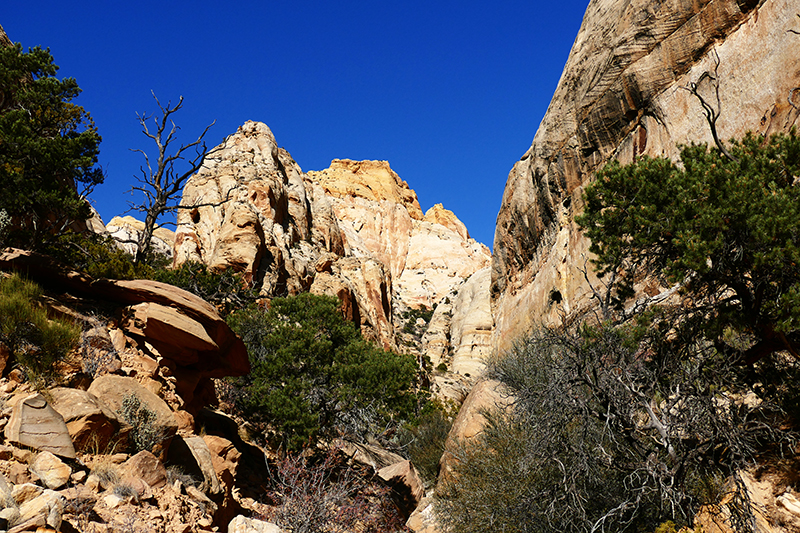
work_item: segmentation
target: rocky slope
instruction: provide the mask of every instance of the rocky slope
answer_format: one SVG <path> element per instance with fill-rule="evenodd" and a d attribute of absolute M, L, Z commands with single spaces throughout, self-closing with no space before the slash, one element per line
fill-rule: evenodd
<path fill-rule="evenodd" d="M 244 273 L 267 298 L 306 291 L 335 295 L 343 301 L 349 318 L 361 324 L 364 333 L 388 347 L 405 349 L 404 345 L 420 345 L 419 335 L 402 336 L 410 309 L 431 308 L 449 298 L 455 298 L 467 278 L 490 265 L 491 255 L 487 248 L 469 237 L 467 230 L 454 214 L 438 204 L 423 214 L 414 191 L 383 161 L 334 160 L 327 170 L 304 173 L 285 150 L 279 148 L 269 128 L 264 123 L 248 122 L 216 149 L 202 169 L 185 184 L 183 204 L 197 208 L 180 210 L 175 240 L 175 264 L 198 260 L 214 268 L 231 267 Z M 444 322 L 448 349 L 451 336 L 449 321 Z M 488 312 L 488 292 L 482 297 Z M 474 344 L 471 337 L 463 341 Z"/>
<path fill-rule="evenodd" d="M 583 272 L 588 260 L 588 243 L 573 223 L 575 213 L 580 211 L 582 187 L 603 163 L 614 157 L 626 163 L 639 154 L 677 156 L 677 144 L 692 142 L 713 142 L 698 100 L 683 88 L 699 81 L 701 92 L 714 101 L 708 73 L 718 80 L 722 115 L 717 125 L 721 138 L 739 137 L 749 130 L 765 133 L 787 130 L 797 123 L 800 77 L 797 56 L 800 37 L 788 30 L 800 31 L 797 3 L 791 0 L 714 0 L 657 2 L 650 0 L 591 0 L 555 94 L 531 146 L 509 174 L 497 222 L 492 269 L 492 299 L 497 347 L 505 348 L 534 322 L 559 320 L 562 312 L 570 313 L 588 304 L 588 287 Z"/>
<path fill-rule="evenodd" d="M 212 378 L 242 375 L 250 370 L 243 342 L 232 332 L 210 304 L 181 289 L 160 282 L 93 279 L 38 254 L 7 248 L 0 253 L 0 276 L 17 270 L 48 289 L 40 302 L 51 315 L 69 319 L 83 329 L 80 347 L 57 366 L 57 385 L 37 391 L 19 368 L 6 368 L 8 352 L 2 347 L 0 354 L 0 531 L 49 533 L 62 532 L 98 533 L 152 531 L 175 533 L 226 531 L 233 533 L 282 532 L 279 527 L 259 518 L 274 512 L 274 502 L 265 496 L 274 480 L 265 469 L 267 464 L 275 465 L 275 455 L 244 440 L 239 432 L 243 423 L 211 408 L 217 399 Z M 396 503 L 402 516 L 408 516 L 423 496 L 422 485 L 411 462 L 379 448 L 352 444 L 338 447 L 347 464 L 356 464 L 366 481 L 363 488 L 388 487 L 400 495 Z"/>

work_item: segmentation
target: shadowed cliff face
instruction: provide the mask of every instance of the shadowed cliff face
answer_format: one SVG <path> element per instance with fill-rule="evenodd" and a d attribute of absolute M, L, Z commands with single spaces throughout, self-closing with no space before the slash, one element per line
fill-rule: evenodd
<path fill-rule="evenodd" d="M 722 139 L 742 136 L 748 129 L 765 133 L 788 130 L 797 120 L 798 111 L 787 99 L 800 84 L 800 64 L 796 61 L 800 37 L 787 30 L 799 28 L 797 3 L 790 0 L 672 0 L 663 2 L 648 0 L 591 0 L 553 99 L 530 147 L 509 175 L 496 225 L 492 278 L 492 303 L 496 328 L 496 343 L 501 350 L 532 323 L 553 321 L 588 304 L 587 283 L 582 270 L 588 261 L 588 244 L 574 224 L 574 215 L 581 210 L 581 188 L 600 166 L 613 157 L 627 163 L 639 154 L 677 156 L 677 144 L 712 141 L 698 101 L 682 87 L 700 80 L 705 71 L 719 76 L 722 113 L 718 126 Z M 596 281 L 589 271 L 588 280 Z"/>

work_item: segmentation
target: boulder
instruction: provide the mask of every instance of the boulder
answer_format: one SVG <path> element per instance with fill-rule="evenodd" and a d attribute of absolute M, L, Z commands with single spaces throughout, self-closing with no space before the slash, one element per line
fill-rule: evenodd
<path fill-rule="evenodd" d="M 138 398 L 143 406 L 155 413 L 156 417 L 153 424 L 161 436 L 164 443 L 168 443 L 170 438 L 177 432 L 177 422 L 169 406 L 158 396 L 138 383 L 134 378 L 114 375 L 104 375 L 94 380 L 88 390 L 89 393 L 99 398 L 118 416 L 121 422 L 129 424 L 121 411 L 125 397 L 134 396 Z"/>
<path fill-rule="evenodd" d="M 30 466 L 30 471 L 38 476 L 43 483 L 50 489 L 57 490 L 64 486 L 70 479 L 72 472 L 71 468 L 52 453 L 46 451 L 38 454 Z"/>
<path fill-rule="evenodd" d="M 513 399 L 502 391 L 502 384 L 493 380 L 482 380 L 477 383 L 470 392 L 460 409 L 453 423 L 445 443 L 445 450 L 440 460 L 440 471 L 438 482 L 440 483 L 448 477 L 456 458 L 456 451 L 458 446 L 468 446 L 482 431 L 486 424 L 486 420 L 483 414 L 486 410 L 496 409 L 505 409 L 510 406 Z"/>
<path fill-rule="evenodd" d="M 166 470 L 162 462 L 154 455 L 147 451 L 141 451 L 124 462 L 121 467 L 124 474 L 123 478 L 128 477 L 141 479 L 153 488 L 158 488 L 166 484 Z"/>
<path fill-rule="evenodd" d="M 163 357 L 172 358 L 180 365 L 186 365 L 208 377 L 242 376 L 250 371 L 249 359 L 243 343 L 227 325 L 212 305 L 192 293 L 171 285 L 149 280 L 97 280 L 92 285 L 93 289 L 102 290 L 106 297 L 128 306 L 124 327 L 127 332 L 152 344 Z"/>
<path fill-rule="evenodd" d="M 221 493 L 215 497 L 218 507 L 215 517 L 216 522 L 227 523 L 240 512 L 241 508 L 233 493 L 236 481 L 236 476 L 242 454 L 231 441 L 219 436 L 206 434 L 202 437 L 210 453 L 213 467 L 221 488 Z"/>
<path fill-rule="evenodd" d="M 92 449 L 98 453 L 104 451 L 112 438 L 120 428 L 120 423 L 115 412 L 93 394 L 87 391 L 69 388 L 57 387 L 50 391 L 52 407 L 61 415 L 65 422 L 70 436 L 76 448 L 80 450 Z"/>
<path fill-rule="evenodd" d="M 168 457 L 168 463 L 181 467 L 184 473 L 203 481 L 202 489 L 212 495 L 219 494 L 222 490 L 214 465 L 212 453 L 203 438 L 195 435 L 180 436 L 175 437 L 170 445 Z"/>
<path fill-rule="evenodd" d="M 41 394 L 35 393 L 18 400 L 12 410 L 11 416 L 5 428 L 5 436 L 8 441 L 19 446 L 29 447 L 39 451 L 48 451 L 59 456 L 71 459 L 76 458 L 76 453 L 67 427 L 61 415 L 49 405 Z"/>
<path fill-rule="evenodd" d="M 425 498 L 422 499 L 416 510 L 411 515 L 406 522 L 406 526 L 414 533 L 440 533 L 441 530 L 438 526 L 433 508 L 434 504 L 432 498 Z"/>
<path fill-rule="evenodd" d="M 24 502 L 20 502 L 19 508 L 20 516 L 19 520 L 21 525 L 26 524 L 25 528 L 18 531 L 23 531 L 29 529 L 34 525 L 43 526 L 48 526 L 54 530 L 59 531 L 61 527 L 62 517 L 64 510 L 64 501 L 60 494 L 50 489 L 46 489 L 37 496 Z"/>

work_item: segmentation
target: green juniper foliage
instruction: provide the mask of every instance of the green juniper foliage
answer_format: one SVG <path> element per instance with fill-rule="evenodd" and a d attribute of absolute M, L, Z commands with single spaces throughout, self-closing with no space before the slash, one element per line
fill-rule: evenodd
<path fill-rule="evenodd" d="M 777 135 L 766 140 L 750 134 L 740 142 L 733 142 L 730 151 L 739 161 L 731 160 L 701 144 L 682 148 L 680 165 L 663 158 L 644 157 L 625 167 L 612 160 L 585 191 L 585 213 L 576 219 L 592 242 L 591 249 L 602 274 L 619 274 L 615 300 L 620 307 L 632 294 L 633 282 L 645 275 L 655 276 L 664 286 L 677 283 L 692 301 L 694 310 L 704 315 L 704 333 L 722 350 L 751 362 L 779 350 L 788 350 L 796 355 L 800 352 L 800 188 L 794 184 L 800 174 L 800 139 L 794 131 L 787 135 Z M 752 338 L 753 342 L 738 354 L 721 342 L 727 327 Z"/>
<path fill-rule="evenodd" d="M 49 51 L 37 47 L 25 52 L 17 45 L 0 47 L 0 191 L 0 208 L 14 221 L 7 232 L 5 243 L 25 247 L 37 247 L 50 237 L 62 233 L 72 221 L 85 220 L 91 216 L 90 207 L 77 191 L 90 189 L 103 181 L 102 170 L 97 166 L 100 138 L 88 113 L 71 101 L 81 92 L 73 78 L 60 80 L 55 77 L 57 68 Z"/>
<path fill-rule="evenodd" d="M 290 449 L 297 449 L 322 435 L 342 435 L 359 438 L 378 435 L 385 429 L 412 415 L 417 402 L 413 387 L 416 374 L 416 363 L 413 356 L 393 353 L 380 348 L 362 338 L 356 326 L 342 317 L 337 298 L 307 294 L 273 299 L 269 310 L 251 308 L 233 313 L 228 318 L 229 325 L 242 337 L 247 347 L 252 369 L 250 374 L 235 382 L 242 392 L 238 407 L 253 420 L 271 428 L 266 437 Z"/>

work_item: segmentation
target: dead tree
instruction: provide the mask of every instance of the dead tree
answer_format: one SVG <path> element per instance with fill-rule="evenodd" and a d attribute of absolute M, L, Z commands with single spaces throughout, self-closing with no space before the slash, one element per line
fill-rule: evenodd
<path fill-rule="evenodd" d="M 714 49 L 714 58 L 715 64 L 713 73 L 708 71 L 703 73 L 700 77 L 697 82 L 691 82 L 684 88 L 697 98 L 702 107 L 714 141 L 721 153 L 729 160 L 738 163 L 738 159 L 730 153 L 719 138 L 716 125 L 717 121 L 721 115 L 721 101 L 719 93 L 719 82 L 718 69 L 720 62 L 719 56 Z M 716 108 L 712 105 L 700 94 L 699 90 L 700 84 L 707 78 L 714 89 L 714 95 L 716 99 Z"/>
<path fill-rule="evenodd" d="M 144 135 L 153 140 L 158 147 L 158 156 L 154 166 L 145 150 L 132 149 L 132 151 L 141 153 L 145 161 L 136 180 L 141 184 L 131 188 L 130 192 L 138 191 L 144 194 L 143 204 L 131 205 L 131 209 L 145 213 L 144 229 L 138 237 L 135 260 L 137 264 L 145 260 L 149 253 L 154 232 L 158 225 L 158 218 L 167 213 L 174 212 L 183 207 L 178 205 L 182 190 L 187 180 L 200 169 L 206 157 L 215 151 L 207 148 L 204 137 L 215 121 L 206 127 L 196 140 L 186 145 L 181 144 L 175 152 L 170 154 L 170 148 L 176 140 L 175 136 L 179 128 L 172 119 L 172 115 L 183 107 L 183 96 L 174 107 L 169 101 L 165 106 L 153 95 L 160 111 L 158 115 L 136 114 Z M 182 161 L 186 162 L 186 166 L 180 171 L 176 169 L 176 164 Z M 151 130 L 149 124 L 151 117 L 155 129 Z"/>

